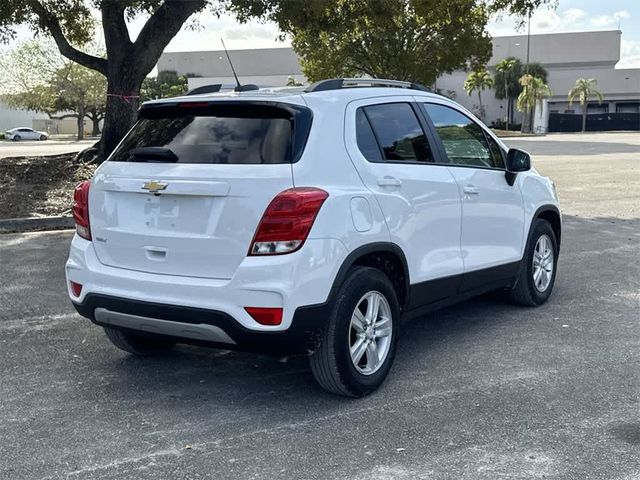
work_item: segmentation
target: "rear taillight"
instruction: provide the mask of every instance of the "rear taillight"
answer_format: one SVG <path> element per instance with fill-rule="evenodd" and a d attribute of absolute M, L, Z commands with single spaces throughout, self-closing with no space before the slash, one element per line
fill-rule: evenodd
<path fill-rule="evenodd" d="M 326 191 L 317 188 L 307 187 L 298 187 L 289 189 L 279 193 L 271 202 L 264 213 L 251 244 L 249 255 L 267 255 L 291 253 L 301 248 L 309 233 L 316 217 L 323 203 L 329 195 Z"/>
<path fill-rule="evenodd" d="M 76 226 L 76 231 L 78 235 L 88 240 L 91 240 L 91 235 L 89 217 L 89 208 L 88 201 L 89 197 L 90 181 L 84 181 L 76 186 L 74 193 L 74 201 L 72 209 L 73 216 Z"/>

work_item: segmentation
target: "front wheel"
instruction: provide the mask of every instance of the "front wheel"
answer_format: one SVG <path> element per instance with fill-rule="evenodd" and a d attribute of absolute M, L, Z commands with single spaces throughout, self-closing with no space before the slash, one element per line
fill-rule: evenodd
<path fill-rule="evenodd" d="M 531 231 L 520 269 L 520 274 L 516 284 L 510 292 L 510 298 L 515 303 L 527 306 L 537 306 L 546 302 L 550 296 L 555 282 L 558 254 L 557 240 L 550 223 L 542 219 L 536 219 L 531 227 Z"/>
<path fill-rule="evenodd" d="M 118 348 L 129 353 L 139 356 L 149 356 L 162 354 L 171 350 L 176 343 L 170 340 L 158 339 L 135 334 L 108 327 L 103 327 L 108 338 Z"/>
<path fill-rule="evenodd" d="M 400 309 L 395 290 L 389 278 L 379 270 L 365 267 L 356 267 L 348 275 L 339 292 L 325 331 L 318 348 L 310 358 L 311 369 L 316 380 L 327 391 L 343 396 L 360 397 L 371 393 L 381 385 L 389 372 L 395 355 L 399 329 Z"/>
<path fill-rule="evenodd" d="M 41 135 L 39 139 L 42 141 L 47 140 L 48 137 L 45 135 Z"/>
<path fill-rule="evenodd" d="M 12 140 L 18 142 L 16 141 L 20 141 L 21 140 L 21 136 L 19 135 L 15 135 Z"/>

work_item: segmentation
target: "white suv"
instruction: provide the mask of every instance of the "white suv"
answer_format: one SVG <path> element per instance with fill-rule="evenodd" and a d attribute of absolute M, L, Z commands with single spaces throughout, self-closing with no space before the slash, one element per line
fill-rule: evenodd
<path fill-rule="evenodd" d="M 93 178 L 77 187 L 73 211 L 77 227 L 66 268 L 69 295 L 79 313 L 104 328 L 111 342 L 125 351 L 142 355 L 164 352 L 178 342 L 280 354 L 307 353 L 313 374 L 323 388 L 341 395 L 362 396 L 376 389 L 386 377 L 395 355 L 401 320 L 492 290 L 506 289 L 516 303 L 538 306 L 547 300 L 554 285 L 561 233 L 561 219 L 554 184 L 531 168 L 529 154 L 506 146 L 466 109 L 415 84 L 382 80 L 335 79 L 320 82 L 304 90 L 296 88 L 197 95 L 147 102 L 141 107 L 137 123 Z"/>

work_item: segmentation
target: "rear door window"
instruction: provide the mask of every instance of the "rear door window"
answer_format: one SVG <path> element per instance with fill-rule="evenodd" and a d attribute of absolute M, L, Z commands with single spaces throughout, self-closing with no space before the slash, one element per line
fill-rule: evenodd
<path fill-rule="evenodd" d="M 391 162 L 408 162 L 433 163 L 434 159 L 431 148 L 419 121 L 411 105 L 407 103 L 388 103 L 368 106 L 363 108 L 384 155 L 384 160 Z"/>
<path fill-rule="evenodd" d="M 111 156 L 110 161 L 167 161 L 179 163 L 218 164 L 278 164 L 291 162 L 294 154 L 294 121 L 295 113 L 276 107 L 260 105 L 225 105 L 221 104 L 183 104 L 165 107 L 150 107 L 141 111 L 141 118 Z"/>

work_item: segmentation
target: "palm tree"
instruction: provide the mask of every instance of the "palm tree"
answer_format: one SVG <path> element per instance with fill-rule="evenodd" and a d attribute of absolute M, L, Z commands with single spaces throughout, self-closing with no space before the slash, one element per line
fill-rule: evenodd
<path fill-rule="evenodd" d="M 586 128 L 586 123 L 588 104 L 589 99 L 594 96 L 597 97 L 599 104 L 601 104 L 603 100 L 603 95 L 596 89 L 597 85 L 597 80 L 594 78 L 587 79 L 583 78 L 578 78 L 575 83 L 574 87 L 570 91 L 568 95 L 569 105 L 571 106 L 575 98 L 578 98 L 579 102 L 583 109 L 582 122 L 582 132 L 585 132 Z"/>
<path fill-rule="evenodd" d="M 484 122 L 484 110 L 481 97 L 481 91 L 493 87 L 494 83 L 492 76 L 486 69 L 482 70 L 477 70 L 469 74 L 464 84 L 464 90 L 470 97 L 475 90 L 478 94 L 480 117 Z"/>
<path fill-rule="evenodd" d="M 519 111 L 523 111 L 528 114 L 533 112 L 537 105 L 541 104 L 543 99 L 550 97 L 552 93 L 548 85 L 541 79 L 528 74 L 524 74 L 520 79 L 520 83 L 522 87 L 522 91 L 518 97 L 516 106 Z"/>
<path fill-rule="evenodd" d="M 509 57 L 500 61 L 496 66 L 496 70 L 500 75 L 497 74 L 493 82 L 497 84 L 499 80 L 499 76 L 503 78 L 504 82 L 504 91 L 502 97 L 506 100 L 505 111 L 505 118 L 506 130 L 509 131 L 509 105 L 510 101 L 508 83 L 509 75 L 518 65 L 518 60 L 514 57 Z M 496 90 L 496 97 L 498 97 L 498 93 Z"/>

